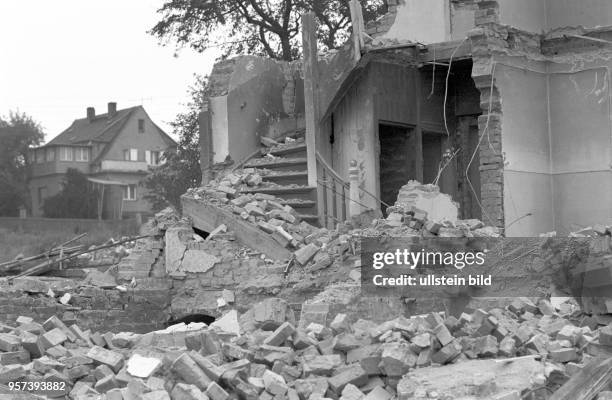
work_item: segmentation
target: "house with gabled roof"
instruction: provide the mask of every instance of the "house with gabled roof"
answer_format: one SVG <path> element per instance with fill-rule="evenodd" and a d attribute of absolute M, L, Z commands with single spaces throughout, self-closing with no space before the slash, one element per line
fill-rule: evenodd
<path fill-rule="evenodd" d="M 54 195 L 61 191 L 63 177 L 69 168 L 77 169 L 87 175 L 90 182 L 99 189 L 99 218 L 116 219 L 151 214 L 151 206 L 145 198 L 145 188 L 139 185 L 150 167 L 158 165 L 164 152 L 176 150 L 177 143 L 156 125 L 142 106 L 138 106 L 117 110 L 116 102 L 109 102 L 107 113 L 96 115 L 94 107 L 88 107 L 85 118 L 76 119 L 67 129 L 43 146 L 33 149 L 30 154 L 32 169 L 29 184 L 32 208 L 32 216 L 39 217 L 43 215 L 42 207 L 45 199 Z"/>

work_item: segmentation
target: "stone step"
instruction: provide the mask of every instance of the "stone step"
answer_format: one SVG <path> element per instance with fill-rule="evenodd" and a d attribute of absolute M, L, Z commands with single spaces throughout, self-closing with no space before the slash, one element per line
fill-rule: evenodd
<path fill-rule="evenodd" d="M 244 167 L 247 168 L 251 168 L 268 169 L 278 171 L 284 171 L 307 170 L 307 162 L 306 158 L 280 158 L 273 160 L 267 159 L 263 157 L 261 158 L 255 159 L 248 162 Z"/>
<path fill-rule="evenodd" d="M 311 208 L 316 206 L 316 201 L 310 200 L 290 199 L 286 199 L 282 201 L 281 202 L 282 205 L 288 205 L 295 209 L 300 209 Z"/>
<path fill-rule="evenodd" d="M 297 143 L 299 144 L 285 145 L 281 145 L 270 149 L 269 153 L 275 156 L 282 157 L 293 158 L 306 157 L 306 143 Z"/>
<path fill-rule="evenodd" d="M 263 181 L 274 182 L 280 185 L 295 184 L 303 185 L 308 183 L 308 176 L 307 171 L 292 171 L 290 172 L 283 172 L 274 174 L 266 175 L 262 175 Z"/>
<path fill-rule="evenodd" d="M 291 199 L 289 198 L 304 200 L 315 200 L 317 195 L 316 191 L 316 187 L 310 186 L 271 186 L 273 187 L 268 187 L 253 189 L 249 189 L 242 192 L 245 193 L 250 193 L 254 194 L 259 193 L 269 194 L 278 197 L 286 199 Z"/>
<path fill-rule="evenodd" d="M 300 219 L 309 223 L 314 226 L 320 227 L 319 226 L 319 219 L 318 215 L 312 214 L 298 214 L 298 215 Z"/>
<path fill-rule="evenodd" d="M 310 200 L 291 199 L 287 199 L 281 202 L 281 204 L 290 206 L 294 209 L 300 214 L 309 215 L 317 215 L 317 210 L 316 201 Z"/>

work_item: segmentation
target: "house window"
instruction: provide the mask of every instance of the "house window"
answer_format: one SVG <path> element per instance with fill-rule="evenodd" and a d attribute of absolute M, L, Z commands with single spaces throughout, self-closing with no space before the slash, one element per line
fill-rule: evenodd
<path fill-rule="evenodd" d="M 75 161 L 84 162 L 90 161 L 89 160 L 89 149 L 84 147 L 80 147 L 75 149 Z"/>
<path fill-rule="evenodd" d="M 36 163 L 43 163 L 45 160 L 45 149 L 40 149 L 36 150 Z"/>
<path fill-rule="evenodd" d="M 50 162 L 55 160 L 55 148 L 50 148 L 46 149 L 46 161 Z"/>
<path fill-rule="evenodd" d="M 146 161 L 148 165 L 159 165 L 160 163 L 161 152 L 159 151 L 152 151 L 146 150 L 145 155 Z"/>
<path fill-rule="evenodd" d="M 124 160 L 127 161 L 138 161 L 138 149 L 128 149 L 124 150 Z"/>
<path fill-rule="evenodd" d="M 151 154 L 151 164 L 154 165 L 159 165 L 160 163 L 160 152 L 158 151 L 152 151 Z"/>
<path fill-rule="evenodd" d="M 138 119 L 138 133 L 144 133 L 145 131 L 145 120 L 143 119 Z"/>
<path fill-rule="evenodd" d="M 72 161 L 73 159 L 73 149 L 70 147 L 61 147 L 60 150 L 60 161 Z"/>
<path fill-rule="evenodd" d="M 132 200 L 130 201 L 136 200 L 136 185 L 134 184 L 129 184 L 131 185 L 124 186 L 123 189 L 123 200 Z"/>

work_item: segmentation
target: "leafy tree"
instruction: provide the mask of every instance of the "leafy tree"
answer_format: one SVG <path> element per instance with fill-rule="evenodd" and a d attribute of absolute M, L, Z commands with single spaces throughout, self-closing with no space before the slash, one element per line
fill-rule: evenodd
<path fill-rule="evenodd" d="M 323 49 L 335 48 L 347 39 L 350 20 L 349 0 L 167 0 L 158 11 L 163 17 L 151 30 L 151 34 L 167 42 L 173 40 L 180 46 L 188 45 L 200 52 L 213 47 L 223 48 L 223 57 L 246 53 L 284 60 L 293 60 L 299 57 L 300 14 L 309 11 L 314 12 L 319 23 L 319 40 Z M 361 0 L 365 23 L 385 13 L 387 9 L 386 0 Z"/>
<path fill-rule="evenodd" d="M 97 218 L 97 198 L 98 192 L 92 188 L 87 179 L 87 176 L 78 170 L 73 168 L 69 168 L 64 177 L 62 183 L 62 190 L 56 195 L 46 198 L 43 204 L 43 212 L 46 218 Z"/>
<path fill-rule="evenodd" d="M 199 132 L 198 116 L 205 100 L 205 94 L 208 77 L 196 76 L 195 82 L 188 90 L 190 100 L 186 105 L 186 110 L 178 114 L 174 121 L 170 123 L 175 136 L 179 138 L 178 145 L 176 152 L 164 153 L 163 159 L 164 163 L 152 169 L 142 184 L 149 190 L 145 197 L 151 204 L 154 210 L 159 210 L 169 205 L 171 205 L 180 211 L 180 198 L 189 188 L 198 187 L 201 182 Z"/>
<path fill-rule="evenodd" d="M 45 139 L 42 127 L 27 114 L 10 111 L 8 118 L 0 118 L 0 216 L 17 216 L 20 205 L 30 209 L 30 198 L 27 185 L 30 171 L 28 156 L 28 148 L 39 145 Z"/>

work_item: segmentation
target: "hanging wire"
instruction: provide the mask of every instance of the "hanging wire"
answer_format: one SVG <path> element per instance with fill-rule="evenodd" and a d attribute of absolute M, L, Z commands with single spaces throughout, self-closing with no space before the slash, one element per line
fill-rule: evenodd
<path fill-rule="evenodd" d="M 433 63 L 432 78 L 432 82 L 431 91 L 428 97 L 429 100 L 433 95 L 435 90 L 436 68 L 436 46 L 434 46 L 433 49 Z"/>
<path fill-rule="evenodd" d="M 444 124 L 447 136 L 451 136 L 448 128 L 446 107 L 448 98 L 449 81 L 453 59 L 460 47 L 469 39 L 466 37 L 461 42 L 454 50 L 450 58 L 448 68 L 445 85 L 445 90 L 443 108 Z"/>

